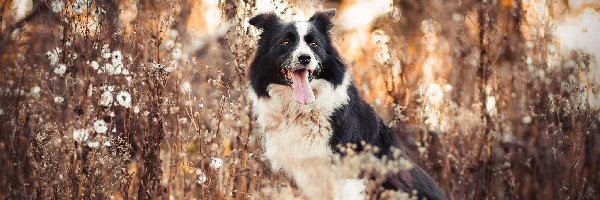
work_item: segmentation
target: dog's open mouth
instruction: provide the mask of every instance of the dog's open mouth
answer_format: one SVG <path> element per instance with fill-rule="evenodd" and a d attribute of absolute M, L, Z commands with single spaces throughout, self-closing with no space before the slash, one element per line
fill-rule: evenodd
<path fill-rule="evenodd" d="M 281 73 L 285 80 L 290 84 L 292 88 L 293 98 L 298 102 L 302 104 L 308 104 L 312 103 L 315 99 L 314 94 L 310 85 L 311 80 L 312 82 L 313 74 L 314 70 L 312 70 L 305 68 L 292 69 L 282 68 Z"/>

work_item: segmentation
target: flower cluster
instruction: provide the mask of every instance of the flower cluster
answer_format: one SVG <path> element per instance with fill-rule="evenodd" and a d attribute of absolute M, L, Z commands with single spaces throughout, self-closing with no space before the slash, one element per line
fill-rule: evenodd
<path fill-rule="evenodd" d="M 124 67 L 123 60 L 123 56 L 120 50 L 110 51 L 108 43 L 102 46 L 101 53 L 101 57 L 107 62 L 101 66 L 97 61 L 93 61 L 88 64 L 99 73 L 106 73 L 110 75 L 120 75 L 118 74 L 126 75 L 130 74 L 128 69 Z"/>

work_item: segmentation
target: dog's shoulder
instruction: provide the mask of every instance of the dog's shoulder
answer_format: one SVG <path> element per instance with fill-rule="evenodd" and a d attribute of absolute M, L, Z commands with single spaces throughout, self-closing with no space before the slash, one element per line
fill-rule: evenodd
<path fill-rule="evenodd" d="M 344 106 L 337 109 L 332 115 L 330 120 L 333 128 L 333 134 L 329 144 L 336 149 L 333 150 L 340 153 L 336 147 L 339 145 L 354 144 L 360 144 L 364 142 L 369 145 L 376 146 L 383 150 L 387 150 L 392 146 L 398 146 L 396 140 L 390 130 L 369 104 L 361 98 L 355 85 L 352 85 L 347 88 L 347 92 L 349 97 L 349 102 Z"/>

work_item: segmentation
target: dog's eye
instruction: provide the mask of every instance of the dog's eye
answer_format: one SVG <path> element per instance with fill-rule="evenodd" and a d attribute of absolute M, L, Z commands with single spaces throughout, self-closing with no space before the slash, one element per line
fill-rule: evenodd
<path fill-rule="evenodd" d="M 290 43 L 290 41 L 286 39 L 286 40 L 281 41 L 280 45 L 281 44 L 283 46 L 288 46 Z"/>
<path fill-rule="evenodd" d="M 314 42 L 310 42 L 309 45 L 309 46 L 314 47 L 318 46 L 316 42 L 312 41 Z"/>

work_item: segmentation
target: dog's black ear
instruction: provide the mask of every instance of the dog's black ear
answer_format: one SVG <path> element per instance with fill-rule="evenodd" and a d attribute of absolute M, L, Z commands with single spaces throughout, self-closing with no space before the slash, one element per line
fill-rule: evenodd
<path fill-rule="evenodd" d="M 329 10 L 317 12 L 309 19 L 318 29 L 326 33 L 333 27 L 333 18 L 336 14 L 336 10 L 332 9 L 333 10 Z"/>
<path fill-rule="evenodd" d="M 263 29 L 263 31 L 266 31 L 271 30 L 279 26 L 281 22 L 280 23 L 281 19 L 273 12 L 268 12 L 270 13 L 265 13 L 257 15 L 249 20 L 249 23 L 254 26 L 258 28 Z"/>

